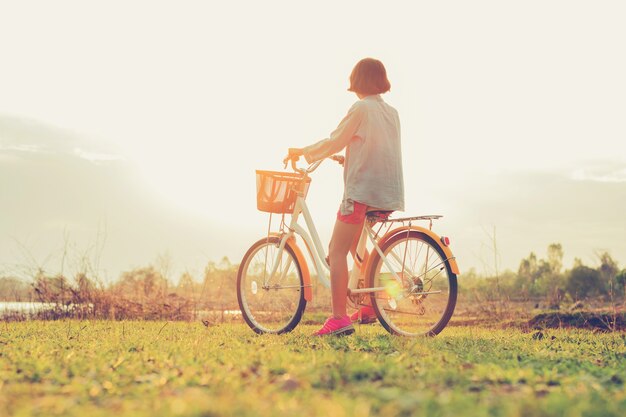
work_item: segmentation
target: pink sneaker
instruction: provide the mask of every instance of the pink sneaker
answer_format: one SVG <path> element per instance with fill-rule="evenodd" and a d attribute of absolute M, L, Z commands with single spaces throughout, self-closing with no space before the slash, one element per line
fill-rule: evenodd
<path fill-rule="evenodd" d="M 350 319 L 348 316 L 338 319 L 331 316 L 325 322 L 322 328 L 313 334 L 313 336 L 340 335 L 349 335 L 354 332 L 354 328 Z"/>
<path fill-rule="evenodd" d="M 367 324 L 376 323 L 377 319 L 374 309 L 370 306 L 362 306 L 359 310 L 350 316 L 350 320 L 353 322 L 359 322 L 362 324 Z"/>

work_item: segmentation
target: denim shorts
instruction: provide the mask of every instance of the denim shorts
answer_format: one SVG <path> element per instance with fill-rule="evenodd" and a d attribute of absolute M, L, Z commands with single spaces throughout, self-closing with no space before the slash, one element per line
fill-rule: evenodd
<path fill-rule="evenodd" d="M 356 201 L 353 204 L 353 213 L 346 215 L 341 214 L 341 209 L 338 210 L 337 215 L 337 220 L 349 224 L 360 224 L 364 223 L 367 215 L 368 207 L 367 205 Z M 386 220 L 393 211 L 379 211 L 379 215 L 377 216 L 377 220 Z"/>

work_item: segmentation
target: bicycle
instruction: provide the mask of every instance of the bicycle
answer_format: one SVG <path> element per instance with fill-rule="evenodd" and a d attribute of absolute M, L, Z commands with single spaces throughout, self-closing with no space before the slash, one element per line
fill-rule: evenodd
<path fill-rule="evenodd" d="M 456 303 L 458 266 L 449 246 L 450 240 L 445 236 L 439 236 L 432 231 L 433 221 L 443 216 L 434 215 L 378 220 L 378 212 L 369 212 L 359 239 L 355 241 L 350 252 L 355 263 L 349 277 L 348 293 L 349 305 L 356 308 L 369 304 L 373 307 L 379 322 L 389 333 L 403 336 L 436 335 L 444 329 L 453 314 Z M 311 275 L 303 252 L 296 242 L 296 234 L 301 238 L 317 272 L 317 278 L 326 288 L 330 287 L 328 262 L 306 202 L 306 197 L 311 181 L 310 174 L 321 165 L 322 159 L 304 169 L 291 162 L 294 173 L 257 170 L 257 209 L 270 213 L 270 224 L 267 236 L 254 243 L 244 255 L 237 274 L 237 298 L 243 318 L 252 330 L 260 334 L 269 333 L 280 334 L 292 331 L 299 324 L 307 304 L 313 298 Z M 270 232 L 272 213 L 283 214 L 279 232 Z M 428 221 L 428 228 L 412 224 L 420 221 Z M 298 223 L 300 216 L 304 218 L 308 231 Z M 291 221 L 286 225 L 285 214 L 291 214 Z M 329 158 L 339 161 L 343 157 L 335 155 Z"/>

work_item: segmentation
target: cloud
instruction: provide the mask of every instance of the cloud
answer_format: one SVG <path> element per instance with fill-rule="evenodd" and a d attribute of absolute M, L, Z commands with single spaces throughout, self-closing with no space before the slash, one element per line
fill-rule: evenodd
<path fill-rule="evenodd" d="M 570 178 L 576 181 L 587 181 L 607 183 L 619 183 L 626 182 L 626 166 L 619 166 L 615 164 L 608 163 L 606 164 L 600 165 L 576 169 L 571 173 Z"/>
<path fill-rule="evenodd" d="M 72 153 L 80 158 L 96 163 L 124 160 L 120 155 L 102 153 L 86 151 L 79 148 L 75 148 Z"/>
<path fill-rule="evenodd" d="M 37 154 L 62 155 L 77 157 L 93 163 L 101 163 L 122 160 L 122 156 L 89 137 L 81 135 L 75 132 L 30 119 L 4 115 L 0 115 L 0 154 L 18 155 L 23 158 Z"/>
<path fill-rule="evenodd" d="M 40 146 L 31 144 L 21 144 L 19 145 L 0 145 L 0 151 L 6 151 L 27 152 L 42 152 L 43 150 Z"/>

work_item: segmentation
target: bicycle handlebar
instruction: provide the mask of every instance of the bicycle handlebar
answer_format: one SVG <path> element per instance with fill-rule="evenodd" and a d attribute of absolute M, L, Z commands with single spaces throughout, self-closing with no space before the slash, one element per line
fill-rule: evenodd
<path fill-rule="evenodd" d="M 297 168 L 297 162 L 298 158 L 290 158 L 291 164 L 293 171 L 304 175 L 308 175 L 317 169 L 325 159 L 330 159 L 335 161 L 341 165 L 343 165 L 345 161 L 344 156 L 340 155 L 333 155 L 328 157 L 324 158 L 312 163 L 306 168 Z"/>

